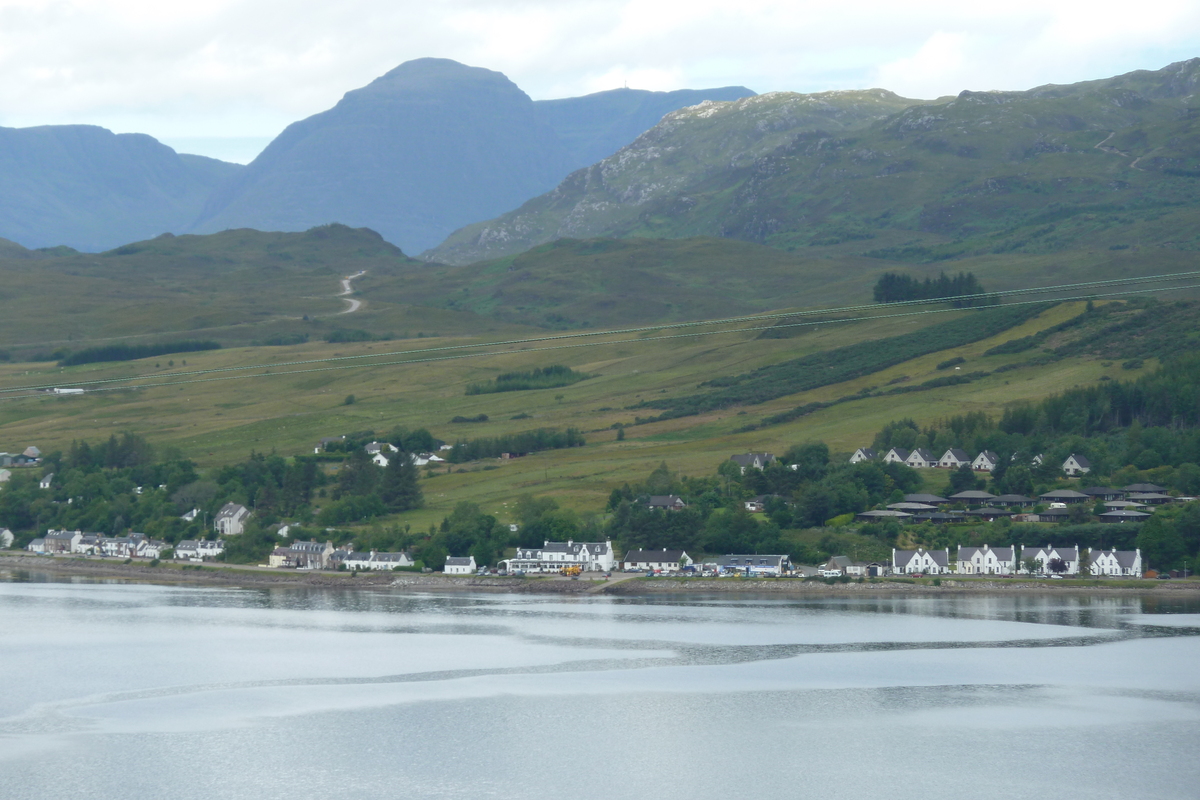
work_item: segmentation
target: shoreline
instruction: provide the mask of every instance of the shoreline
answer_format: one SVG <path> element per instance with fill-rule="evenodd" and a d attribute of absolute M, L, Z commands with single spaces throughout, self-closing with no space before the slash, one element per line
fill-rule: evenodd
<path fill-rule="evenodd" d="M 991 595 L 1032 594 L 1151 595 L 1163 597 L 1200 594 L 1200 580 L 1118 579 L 1108 587 L 1104 579 L 1087 579 L 1086 585 L 1072 581 L 1033 581 L 1018 579 L 963 579 L 952 576 L 940 578 L 940 586 L 928 582 L 881 580 L 829 584 L 795 579 L 691 578 L 645 578 L 615 573 L 613 579 L 528 578 L 448 576 L 437 573 L 357 573 L 320 571 L 300 572 L 239 565 L 196 565 L 165 562 L 154 568 L 147 562 L 126 563 L 117 559 L 39 556 L 38 554 L 0 554 L 0 574 L 16 572 L 47 573 L 54 576 L 178 586 L 260 589 L 266 588 L 389 589 L 404 592 L 493 593 L 606 596 L 748 594 L 772 596 L 825 596 L 923 594 L 968 594 Z"/>

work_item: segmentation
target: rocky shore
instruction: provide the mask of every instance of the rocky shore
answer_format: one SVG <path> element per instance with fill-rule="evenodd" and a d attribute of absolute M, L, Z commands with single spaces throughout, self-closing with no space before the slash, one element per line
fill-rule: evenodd
<path fill-rule="evenodd" d="M 942 578 L 936 585 L 930 580 L 916 581 L 872 580 L 863 582 L 831 583 L 790 579 L 692 578 L 645 578 L 635 575 L 615 574 L 612 579 L 568 579 L 555 576 L 522 578 L 462 576 L 397 572 L 360 573 L 281 570 L 239 565 L 182 565 L 170 562 L 151 567 L 149 562 L 124 562 L 116 559 L 38 556 L 15 553 L 0 555 L 0 579 L 35 579 L 44 575 L 56 580 L 115 581 L 184 586 L 263 588 L 387 589 L 405 592 L 479 592 L 629 596 L 650 595 L 737 594 L 822 596 L 836 595 L 1072 593 L 1129 595 L 1134 594 L 1176 595 L 1180 593 L 1200 593 L 1200 580 L 1035 580 Z"/>

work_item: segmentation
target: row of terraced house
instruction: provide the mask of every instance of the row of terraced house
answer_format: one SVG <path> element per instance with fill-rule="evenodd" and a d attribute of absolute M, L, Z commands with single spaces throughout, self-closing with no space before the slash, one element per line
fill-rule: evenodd
<path fill-rule="evenodd" d="M 871 448 L 862 447 L 856 450 L 849 460 L 851 464 L 864 461 L 881 460 L 885 463 L 901 463 L 914 468 L 928 468 L 957 469 L 968 465 L 972 470 L 980 472 L 993 472 L 999 464 L 999 457 L 994 451 L 986 450 L 979 453 L 973 458 L 965 451 L 955 448 L 948 449 L 939 458 L 927 449 L 921 448 L 910 450 L 898 447 L 893 447 L 881 456 Z M 1091 471 L 1091 463 L 1084 455 L 1072 454 L 1061 465 L 1062 471 L 1069 476 L 1085 474 Z M 1040 454 L 1031 459 L 1031 466 L 1040 466 L 1043 462 L 1043 458 Z"/>
<path fill-rule="evenodd" d="M 1021 545 L 994 548 L 985 544 L 981 546 L 959 546 L 956 560 L 951 560 L 949 548 L 928 550 L 921 548 L 910 550 L 892 548 L 892 570 L 895 575 L 939 575 L 953 572 L 960 575 L 1037 575 L 1060 574 L 1064 576 L 1079 576 L 1084 559 L 1087 563 L 1086 575 L 1120 577 L 1142 577 L 1144 571 L 1140 549 L 1130 551 L 1110 549 L 1082 550 L 1077 545 L 1071 547 L 1047 545 L 1043 547 L 1028 547 Z"/>

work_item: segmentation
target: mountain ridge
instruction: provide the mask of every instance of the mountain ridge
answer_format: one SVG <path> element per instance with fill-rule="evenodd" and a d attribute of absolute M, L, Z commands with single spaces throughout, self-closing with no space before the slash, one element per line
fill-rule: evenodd
<path fill-rule="evenodd" d="M 834 111 L 870 97 L 870 92 L 805 95 L 779 93 L 676 111 L 612 157 L 573 174 L 553 190 L 500 217 L 461 229 L 422 257 L 458 264 L 502 257 L 557 238 L 719 236 L 789 248 L 870 239 L 888 232 L 913 234 L 913 246 L 926 249 L 959 240 L 963 253 L 1029 245 L 1033 237 L 1071 247 L 1087 241 L 1090 229 L 1081 223 L 1089 210 L 1197 205 L 1200 188 L 1187 182 L 1200 173 L 1200 130 L 1194 130 L 1200 58 L 1165 66 L 1067 86 L 1048 85 L 1021 92 L 970 92 L 932 102 L 895 99 L 889 112 L 840 121 Z M 1053 234 L 1018 230 L 1048 223 L 1069 228 Z M 803 102 L 824 113 L 805 116 Z"/>

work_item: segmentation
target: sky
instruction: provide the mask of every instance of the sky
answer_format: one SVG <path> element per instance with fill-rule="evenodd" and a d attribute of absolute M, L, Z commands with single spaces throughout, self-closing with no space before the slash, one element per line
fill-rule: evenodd
<path fill-rule="evenodd" d="M 621 87 L 661 90 L 742 85 L 759 92 L 883 87 L 909 97 L 932 98 L 970 90 L 1013 89 L 1099 78 L 1200 56 L 1200 4 L 1194 0 L 1144 0 L 1136 4 L 1103 0 L 1014 0 L 968 3 L 957 0 L 843 0 L 838 4 L 806 0 L 469 0 L 212 0 L 168 3 L 147 0 L 0 0 L 0 125 L 96 124 L 118 132 L 145 132 L 178 149 L 245 163 L 288 124 L 333 106 L 346 93 L 414 57 L 443 57 L 503 72 L 537 101 Z"/>

